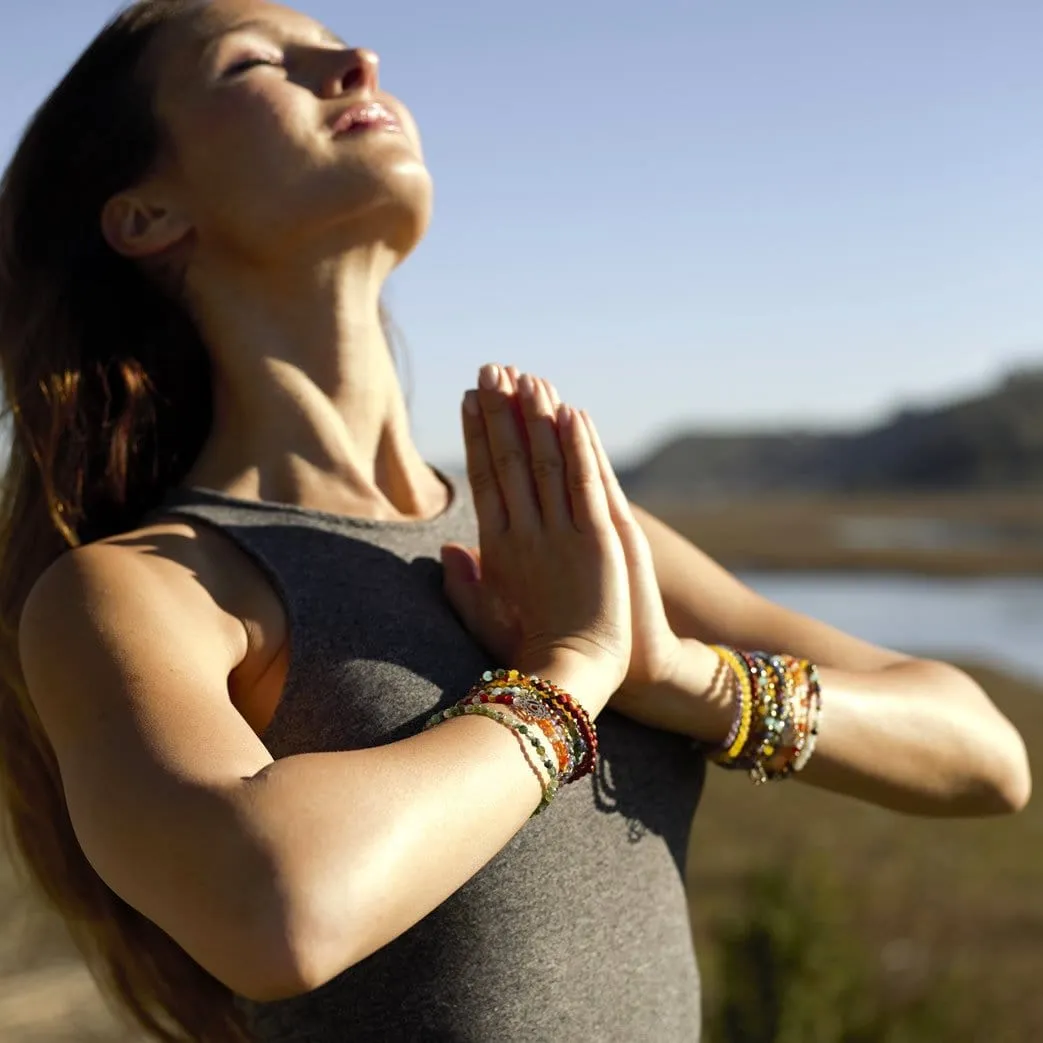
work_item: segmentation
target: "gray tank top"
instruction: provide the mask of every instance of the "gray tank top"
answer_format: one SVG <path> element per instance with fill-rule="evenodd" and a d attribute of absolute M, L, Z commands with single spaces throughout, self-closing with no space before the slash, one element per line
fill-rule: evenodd
<path fill-rule="evenodd" d="M 562 790 L 548 811 L 534 819 L 477 875 L 411 930 L 318 990 L 293 1000 L 264 1004 L 241 1001 L 259 1043 L 320 1043 L 420 1041 L 455 1043 L 530 1043 L 575 1038 L 622 1042 L 691 1043 L 699 1039 L 699 980 L 690 932 L 681 867 L 706 765 L 691 743 L 605 711 L 597 722 L 602 755 L 598 773 Z M 373 522 L 268 502 L 252 502 L 202 490 L 179 491 L 163 512 L 186 515 L 218 528 L 258 563 L 283 601 L 289 624 L 291 656 L 283 698 L 263 739 L 273 757 L 379 746 L 415 734 L 433 712 L 458 700 L 485 669 L 494 665 L 459 623 L 443 594 L 439 549 L 446 542 L 477 543 L 476 523 L 469 495 L 455 485 L 449 509 L 429 522 Z"/>

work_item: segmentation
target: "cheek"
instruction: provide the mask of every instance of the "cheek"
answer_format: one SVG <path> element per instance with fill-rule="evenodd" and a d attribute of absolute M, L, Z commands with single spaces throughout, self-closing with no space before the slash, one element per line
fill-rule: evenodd
<path fill-rule="evenodd" d="M 273 188 L 293 182 L 307 166 L 302 160 L 318 148 L 317 129 L 309 125 L 305 114 L 284 103 L 280 104 L 262 91 L 247 88 L 228 98 L 217 99 L 195 115 L 179 149 L 183 170 L 194 192 L 223 206 L 249 206 L 265 188 L 269 196 Z"/>

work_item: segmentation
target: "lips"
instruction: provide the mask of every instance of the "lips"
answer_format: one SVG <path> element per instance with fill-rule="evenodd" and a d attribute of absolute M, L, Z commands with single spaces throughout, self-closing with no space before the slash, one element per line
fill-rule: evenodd
<path fill-rule="evenodd" d="M 381 129 L 391 131 L 401 131 L 401 125 L 396 115 L 381 102 L 371 101 L 353 105 L 346 109 L 337 117 L 332 126 L 332 133 L 336 136 L 355 133 L 372 129 Z"/>

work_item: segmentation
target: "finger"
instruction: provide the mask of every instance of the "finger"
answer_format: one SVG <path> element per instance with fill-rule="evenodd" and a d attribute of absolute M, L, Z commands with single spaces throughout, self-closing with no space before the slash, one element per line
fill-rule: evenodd
<path fill-rule="evenodd" d="M 444 571 L 443 588 L 448 599 L 467 629 L 473 633 L 480 633 L 483 617 L 483 592 L 475 560 L 469 550 L 459 545 L 450 544 L 442 547 L 441 556 Z"/>
<path fill-rule="evenodd" d="M 468 480 L 471 487 L 480 532 L 487 534 L 504 532 L 507 527 L 507 514 L 493 463 L 477 392 L 470 390 L 465 394 L 462 409 L 462 420 Z"/>
<path fill-rule="evenodd" d="M 528 434 L 531 459 L 531 469 L 539 500 L 542 517 L 547 524 L 562 527 L 573 524 L 565 476 L 565 464 L 557 428 L 556 415 L 542 382 L 529 375 L 521 375 L 519 382 L 519 399 Z"/>
<path fill-rule="evenodd" d="M 633 521 L 633 516 L 630 505 L 602 443 L 598 432 L 588 412 L 584 411 L 580 414 L 586 427 L 597 459 L 609 506 L 614 521 Z"/>
<path fill-rule="evenodd" d="M 479 398 L 492 465 L 506 511 L 508 528 L 523 530 L 537 528 L 540 523 L 540 512 L 531 472 L 525 433 L 515 416 L 516 398 L 509 391 L 510 378 L 502 367 L 489 365 L 482 368 L 479 378 Z"/>
<path fill-rule="evenodd" d="M 507 391 L 512 400 L 512 407 L 515 419 L 522 431 L 527 451 L 529 451 L 528 435 L 518 395 L 521 373 L 515 365 L 508 365 L 503 368 L 506 378 Z"/>
<path fill-rule="evenodd" d="M 540 382 L 543 387 L 554 410 L 555 414 L 563 402 L 555 386 L 549 381 L 544 378 L 540 378 Z"/>
<path fill-rule="evenodd" d="M 660 597 L 653 556 L 647 537 L 634 515 L 628 499 L 623 491 L 593 422 L 588 413 L 584 410 L 580 416 L 587 429 L 599 466 L 611 516 L 621 540 L 633 582 L 641 585 L 647 597 Z"/>
<path fill-rule="evenodd" d="M 558 426 L 565 462 L 566 480 L 574 525 L 580 532 L 595 532 L 604 530 L 612 527 L 612 520 L 598 463 L 587 428 L 579 413 L 569 406 L 563 405 L 558 412 Z"/>

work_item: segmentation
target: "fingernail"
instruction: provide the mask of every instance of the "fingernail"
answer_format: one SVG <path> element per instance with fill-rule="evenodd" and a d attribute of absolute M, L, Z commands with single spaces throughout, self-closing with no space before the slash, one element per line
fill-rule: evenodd
<path fill-rule="evenodd" d="M 464 396 L 463 403 L 464 410 L 470 415 L 475 416 L 480 413 L 480 405 L 477 393 L 474 389 L 467 391 Z"/>
<path fill-rule="evenodd" d="M 535 383 L 531 375 L 527 374 L 522 374 L 518 380 L 518 385 L 520 393 L 526 397 L 532 397 L 535 392 Z"/>
<path fill-rule="evenodd" d="M 572 409 L 567 405 L 563 403 L 558 407 L 558 424 L 561 429 L 568 430 L 574 420 L 574 414 Z"/>
<path fill-rule="evenodd" d="M 487 364 L 482 367 L 479 372 L 479 386 L 486 390 L 495 390 L 500 382 L 500 368 L 492 364 Z"/>

